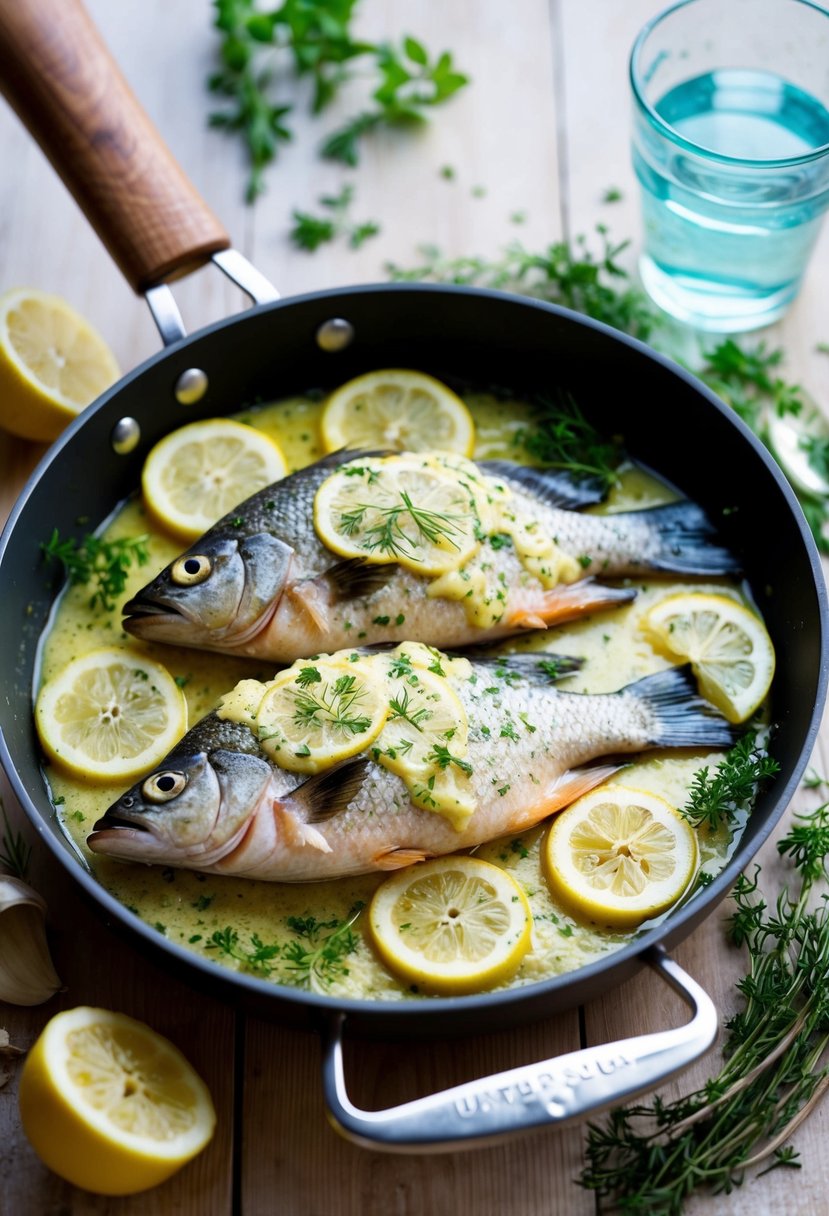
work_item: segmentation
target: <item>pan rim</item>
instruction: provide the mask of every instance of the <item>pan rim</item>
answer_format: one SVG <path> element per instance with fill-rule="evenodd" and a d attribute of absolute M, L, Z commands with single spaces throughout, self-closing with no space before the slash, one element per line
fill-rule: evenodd
<path fill-rule="evenodd" d="M 223 997 L 243 994 L 259 1001 L 300 1005 L 326 1016 L 382 1017 L 392 1022 L 426 1015 L 433 1019 L 460 1010 L 496 1010 L 530 1001 L 552 1000 L 551 1008 L 562 1010 L 567 1004 L 554 998 L 612 967 L 639 962 L 646 951 L 668 941 L 679 942 L 689 931 L 687 921 L 709 915 L 731 887 L 738 874 L 769 838 L 789 804 L 808 763 L 819 727 L 829 679 L 827 668 L 827 592 L 817 548 L 791 486 L 766 448 L 744 422 L 693 374 L 643 342 L 596 320 L 555 305 L 505 292 L 459 285 L 416 283 L 371 283 L 320 290 L 281 299 L 212 323 L 146 359 L 86 408 L 46 452 L 25 484 L 0 536 L 0 568 L 11 536 L 35 488 L 79 431 L 125 389 L 160 363 L 171 362 L 214 334 L 258 316 L 298 305 L 370 295 L 416 294 L 481 298 L 516 308 L 542 312 L 597 332 L 632 349 L 686 383 L 733 426 L 766 467 L 784 497 L 798 529 L 808 561 L 817 604 L 819 667 L 815 700 L 798 759 L 784 787 L 773 791 L 771 810 L 753 838 L 751 857 L 744 857 L 740 845 L 712 883 L 665 920 L 624 945 L 575 970 L 536 980 L 521 986 L 448 998 L 422 996 L 392 1000 L 334 997 L 264 980 L 214 963 L 163 937 L 136 917 L 72 856 L 71 850 L 48 829 L 47 820 L 29 794 L 12 759 L 0 724 L 0 763 L 33 828 L 55 858 L 93 901 L 118 922 L 119 930 L 139 937 L 149 952 L 197 972 L 205 985 L 220 989 Z"/>

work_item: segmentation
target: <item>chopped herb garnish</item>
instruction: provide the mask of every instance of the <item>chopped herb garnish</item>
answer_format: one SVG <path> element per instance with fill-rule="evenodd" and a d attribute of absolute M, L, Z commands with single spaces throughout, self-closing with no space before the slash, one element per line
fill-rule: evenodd
<path fill-rule="evenodd" d="M 125 589 L 128 569 L 134 564 L 142 565 L 148 561 L 148 535 L 107 540 L 88 533 L 80 542 L 71 537 L 62 540 L 56 527 L 48 541 L 39 546 L 46 557 L 60 562 L 70 583 L 74 585 L 93 583 L 94 589 L 89 601 L 91 607 L 108 611 L 115 607 L 115 600 Z"/>
<path fill-rule="evenodd" d="M 297 978 L 294 982 L 318 989 L 329 985 L 336 976 L 349 974 L 344 959 L 356 949 L 360 938 L 352 929 L 364 906 L 359 900 L 352 907 L 343 921 L 333 920 L 319 923 L 314 916 L 288 917 L 287 925 L 300 940 L 291 941 L 286 947 L 284 953 L 288 968 Z"/>

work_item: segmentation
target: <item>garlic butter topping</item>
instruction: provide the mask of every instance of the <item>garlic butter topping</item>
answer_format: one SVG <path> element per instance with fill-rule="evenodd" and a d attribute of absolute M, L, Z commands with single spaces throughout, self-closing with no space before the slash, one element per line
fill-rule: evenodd
<path fill-rule="evenodd" d="M 470 780 L 472 767 L 467 759 L 469 726 L 466 711 L 451 682 L 468 680 L 472 668 L 466 659 L 449 657 L 421 643 L 405 643 L 389 652 L 369 655 L 356 651 L 299 660 L 267 684 L 251 679 L 241 681 L 219 702 L 218 717 L 246 724 L 255 731 L 263 750 L 280 768 L 314 774 L 361 753 L 401 778 L 414 805 L 445 816 L 459 831 L 465 826 L 476 807 Z"/>
<path fill-rule="evenodd" d="M 546 589 L 578 580 L 584 573 L 578 561 L 562 551 L 526 503 L 519 503 L 502 480 L 485 475 L 473 462 L 449 452 L 359 459 L 340 467 L 321 484 L 315 498 L 314 521 L 317 534 L 326 546 L 345 557 L 358 557 L 373 564 L 395 562 L 429 579 L 427 596 L 462 602 L 469 623 L 486 628 L 500 621 L 506 604 L 510 567 L 519 578 L 533 577 Z M 510 559 L 503 551 L 510 548 Z"/>

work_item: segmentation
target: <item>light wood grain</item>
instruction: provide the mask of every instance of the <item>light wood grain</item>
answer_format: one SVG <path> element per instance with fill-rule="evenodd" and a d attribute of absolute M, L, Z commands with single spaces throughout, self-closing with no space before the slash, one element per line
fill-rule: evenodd
<path fill-rule="evenodd" d="M 436 243 L 449 254 L 492 254 L 516 237 L 531 248 L 608 223 L 616 238 L 639 232 L 638 199 L 629 159 L 626 54 L 638 27 L 662 6 L 659 0 L 522 0 L 507 9 L 499 0 L 362 0 L 359 30 L 371 37 L 412 32 L 433 49 L 451 48 L 475 82 L 421 131 L 369 141 L 357 173 L 320 161 L 316 151 L 322 136 L 366 102 L 364 85 L 351 86 L 338 112 L 312 122 L 300 102 L 292 120 L 297 134 L 268 177 L 268 193 L 252 211 L 242 201 L 245 172 L 240 148 L 203 122 L 210 103 L 202 87 L 216 46 L 204 0 L 91 0 L 88 6 L 127 79 L 184 169 L 242 250 L 285 294 L 385 277 L 385 261 L 414 264 L 420 242 Z M 208 1081 L 220 1112 L 219 1134 L 208 1152 L 165 1186 L 133 1200 L 103 1200 L 69 1188 L 40 1167 L 19 1130 L 13 1086 L 0 1091 L 0 1216 L 136 1214 L 191 1216 L 374 1216 L 449 1213 L 588 1216 L 595 1200 L 573 1183 L 581 1168 L 583 1129 L 537 1134 L 501 1147 L 445 1156 L 389 1157 L 354 1148 L 337 1137 L 324 1118 L 317 1038 L 240 1015 L 193 992 L 143 959 L 102 925 L 49 860 L 38 855 L 34 879 L 49 895 L 55 954 L 68 991 L 37 1011 L 0 1007 L 0 1020 L 25 1047 L 57 1007 L 96 1002 L 141 1016 L 180 1044 Z M 152 322 L 41 155 L 0 102 L 0 165 L 15 168 L 0 173 L 0 290 L 20 283 L 62 293 L 104 333 L 126 371 L 158 349 Z M 368 1108 L 389 1105 L 460 1080 L 594 1042 L 669 1025 L 685 1017 L 683 1006 L 648 972 L 585 1008 L 582 1028 L 575 1011 L 520 1031 L 434 1043 L 348 1045 L 347 1070 L 353 1097 Z M 700 1196 L 687 1206 L 690 1213 L 823 1214 L 829 1170 L 821 1145 L 827 1116 L 818 1110 L 795 1137 L 805 1168 L 796 1175 L 774 1173 L 721 1200 Z M 829 312 L 821 270 L 829 250 L 826 230 L 796 306 L 767 340 L 787 346 L 791 371 L 822 401 L 829 399 L 829 359 L 815 351 L 816 341 L 829 339 Z M 293 249 L 288 239 L 292 207 L 314 210 L 317 197 L 351 180 L 356 186 L 354 217 L 379 219 L 383 233 L 356 252 L 334 244 L 311 256 Z M 734 1009 L 742 956 L 725 945 L 722 908 L 678 950 L 678 959 L 708 988 L 725 1017 Z M 206 269 L 174 287 L 187 323 L 192 329 L 241 308 L 242 296 L 217 273 Z M 9 509 L 42 449 L 0 434 L 0 511 Z M 702 1082 L 717 1061 L 712 1055 L 665 1091 L 674 1094 Z M 819 772 L 829 772 L 829 730 L 824 726 L 814 763 Z M 783 878 L 770 843 L 762 856 L 770 880 Z M 623 190 L 619 203 L 601 202 L 608 185 Z M 242 1073 L 234 1075 L 235 1046 L 244 1043 Z M 440 177 L 442 165 L 454 167 L 454 181 Z M 509 220 L 514 212 L 527 213 L 521 227 Z M 814 805 L 814 795 L 802 794 L 796 805 Z M 638 237 L 625 256 L 634 267 Z"/>

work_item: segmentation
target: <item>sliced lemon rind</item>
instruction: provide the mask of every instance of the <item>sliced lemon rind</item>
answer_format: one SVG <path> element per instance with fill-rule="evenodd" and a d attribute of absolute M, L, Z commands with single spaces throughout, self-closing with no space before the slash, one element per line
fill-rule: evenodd
<path fill-rule="evenodd" d="M 201 420 L 176 429 L 157 442 L 147 456 L 142 472 L 142 493 L 149 513 L 164 530 L 184 541 L 196 540 L 234 506 L 284 476 L 287 471 L 286 460 L 276 441 L 262 431 L 231 419 L 214 418 Z M 183 469 L 182 453 L 192 446 L 192 455 L 196 456 L 200 447 L 207 453 L 211 444 L 229 443 L 235 443 L 239 459 L 252 460 L 257 467 L 239 480 L 238 493 L 231 494 L 219 509 L 215 509 L 217 493 L 201 483 L 186 491 L 183 484 L 175 493 L 172 484 Z M 179 503 L 179 498 L 186 499 L 188 510 Z"/>
<path fill-rule="evenodd" d="M 619 930 L 633 930 L 644 922 L 663 914 L 676 904 L 690 888 L 699 867 L 699 850 L 695 831 L 667 800 L 651 792 L 616 785 L 597 789 L 579 799 L 557 815 L 551 824 L 543 850 L 544 869 L 552 893 L 575 918 Z M 673 837 L 671 857 L 674 863 L 672 872 L 664 878 L 645 882 L 640 894 L 624 895 L 596 886 L 573 858 L 573 838 L 580 825 L 587 823 L 590 812 L 607 804 L 624 812 L 632 807 L 645 809 L 657 826 L 665 827 Z"/>
<path fill-rule="evenodd" d="M 643 618 L 643 628 L 663 651 L 670 655 L 690 662 L 702 692 L 734 725 L 747 721 L 762 704 L 768 693 L 775 673 L 776 659 L 773 645 L 761 617 L 736 598 L 702 592 L 683 592 L 660 599 Z M 693 628 L 695 618 L 711 618 L 719 622 L 715 630 L 702 637 L 699 627 Z M 730 653 L 723 633 L 730 627 L 734 645 Z M 747 649 L 741 649 L 735 634 L 741 635 L 749 644 Z"/>
<path fill-rule="evenodd" d="M 325 451 L 332 452 L 344 447 L 382 447 L 400 450 L 419 451 L 443 446 L 435 437 L 445 441 L 445 449 L 467 457 L 473 453 L 475 435 L 474 422 L 464 402 L 442 382 L 427 374 L 411 369 L 392 368 L 370 372 L 354 378 L 332 392 L 326 402 L 320 421 L 320 431 Z M 402 396 L 401 404 L 390 411 L 383 409 L 382 393 L 389 390 Z M 417 405 L 411 399 L 413 394 L 423 397 L 422 417 L 418 418 Z"/>
<path fill-rule="evenodd" d="M 161 665 L 140 655 L 118 648 L 95 649 L 74 660 L 44 684 L 39 693 L 35 707 L 35 721 L 41 746 L 50 760 L 66 772 L 92 782 L 106 784 L 133 779 L 151 768 L 167 754 L 187 730 L 187 704 L 182 691 L 168 671 Z M 163 726 L 154 735 L 147 747 L 131 756 L 118 755 L 109 760 L 100 760 L 59 735 L 59 706 L 64 697 L 72 698 L 77 680 L 110 666 L 140 673 L 141 684 L 158 696 L 160 717 L 164 718 Z"/>
<path fill-rule="evenodd" d="M 508 873 L 491 863 L 463 855 L 449 855 L 408 868 L 387 879 L 376 891 L 370 906 L 368 922 L 370 937 L 379 955 L 390 970 L 405 979 L 439 995 L 463 994 L 488 989 L 511 978 L 518 969 L 531 944 L 532 916 L 528 900 L 523 890 Z M 417 883 L 455 871 L 493 887 L 509 916 L 509 926 L 499 938 L 496 949 L 482 959 L 468 961 L 456 958 L 445 962 L 424 959 L 423 954 L 406 943 L 402 927 L 399 931 L 393 923 L 394 908 L 409 887 Z"/>

